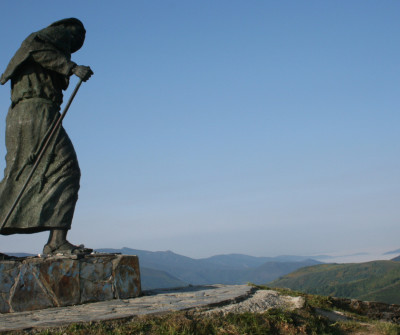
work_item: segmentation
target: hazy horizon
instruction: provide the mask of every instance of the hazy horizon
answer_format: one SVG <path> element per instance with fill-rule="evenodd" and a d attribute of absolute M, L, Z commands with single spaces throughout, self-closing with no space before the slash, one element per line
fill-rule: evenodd
<path fill-rule="evenodd" d="M 139 249 L 134 247 L 124 246 L 104 246 L 99 247 L 96 249 L 121 249 L 126 248 L 154 252 L 170 252 L 195 259 L 203 259 L 215 256 L 238 254 L 256 257 L 270 257 L 293 256 L 309 257 L 325 263 L 357 263 L 368 262 L 378 260 L 390 260 L 400 255 L 400 252 L 396 253 L 391 253 L 394 251 L 399 249 L 389 250 L 376 250 L 371 252 L 365 251 L 358 251 L 340 252 L 326 253 L 304 254 L 289 254 L 285 253 L 281 254 L 265 255 L 254 255 L 243 253 L 230 252 L 230 253 L 211 254 L 199 256 L 187 254 L 183 254 L 170 249 L 166 250 L 155 250 Z M 2 250 L 3 253 L 21 253 L 36 254 L 34 251 L 18 250 Z M 328 257 L 325 259 L 320 257 Z M 41 251 L 37 253 L 38 255 Z"/>

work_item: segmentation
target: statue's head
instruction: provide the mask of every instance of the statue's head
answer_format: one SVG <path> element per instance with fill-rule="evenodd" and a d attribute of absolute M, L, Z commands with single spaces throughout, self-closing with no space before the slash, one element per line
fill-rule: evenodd
<path fill-rule="evenodd" d="M 70 32 L 71 38 L 71 44 L 70 49 L 71 47 L 71 53 L 73 53 L 79 50 L 83 45 L 85 38 L 86 31 L 82 22 L 79 20 L 75 18 L 69 18 L 61 20 L 60 20 L 53 23 L 48 27 L 56 27 L 61 26 L 65 28 Z"/>

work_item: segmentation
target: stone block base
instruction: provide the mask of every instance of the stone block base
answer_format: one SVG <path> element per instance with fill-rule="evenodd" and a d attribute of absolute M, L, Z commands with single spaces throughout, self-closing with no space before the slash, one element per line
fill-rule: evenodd
<path fill-rule="evenodd" d="M 0 313 L 27 311 L 46 308 L 81 304 L 88 302 L 104 301 L 114 299 L 124 299 L 136 297 L 141 294 L 141 286 L 138 256 L 107 254 L 95 254 L 79 259 L 75 256 L 59 256 L 44 258 L 35 257 L 31 258 L 16 258 L 0 261 Z"/>

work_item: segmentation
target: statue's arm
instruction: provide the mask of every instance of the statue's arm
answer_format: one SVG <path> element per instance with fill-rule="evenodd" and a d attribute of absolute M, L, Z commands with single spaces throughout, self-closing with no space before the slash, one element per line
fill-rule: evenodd
<path fill-rule="evenodd" d="M 74 74 L 80 78 L 84 81 L 86 81 L 92 76 L 93 72 L 89 66 L 78 65 L 69 59 L 63 54 L 54 50 L 44 50 L 42 51 L 37 51 L 32 53 L 33 60 L 38 63 L 45 68 L 56 72 L 68 77 Z"/>
<path fill-rule="evenodd" d="M 76 64 L 69 59 L 62 53 L 55 50 L 43 50 L 39 51 L 31 52 L 31 56 L 35 62 L 39 64 L 46 69 L 53 71 L 65 76 L 69 77 L 72 73 L 73 68 L 77 66 Z"/>

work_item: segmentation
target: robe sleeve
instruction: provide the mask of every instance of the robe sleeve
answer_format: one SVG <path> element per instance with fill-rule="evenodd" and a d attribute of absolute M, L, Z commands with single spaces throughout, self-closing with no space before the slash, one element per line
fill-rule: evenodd
<path fill-rule="evenodd" d="M 35 51 L 31 53 L 31 56 L 35 62 L 39 64 L 43 67 L 49 70 L 54 71 L 60 74 L 68 77 L 72 74 L 72 70 L 77 64 L 71 61 L 62 53 L 55 50 L 41 50 L 39 51 Z"/>

